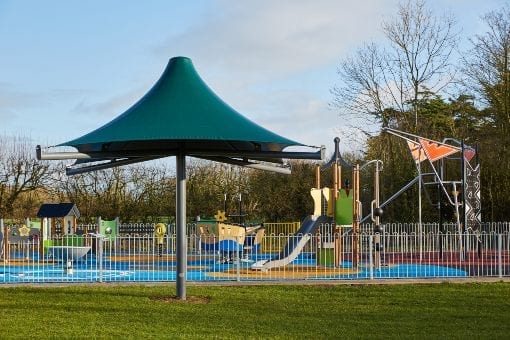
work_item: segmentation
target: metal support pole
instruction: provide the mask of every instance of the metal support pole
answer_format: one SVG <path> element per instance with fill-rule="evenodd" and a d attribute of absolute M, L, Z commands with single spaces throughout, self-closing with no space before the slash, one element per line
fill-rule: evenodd
<path fill-rule="evenodd" d="M 48 220 L 45 216 L 41 221 L 41 227 L 39 235 L 39 261 L 42 261 L 44 258 L 44 241 L 47 240 L 48 226 Z"/>
<path fill-rule="evenodd" d="M 501 278 L 503 277 L 503 273 L 502 256 L 502 248 L 503 244 L 502 239 L 502 234 L 498 234 L 498 274 L 499 278 Z"/>
<path fill-rule="evenodd" d="M 4 248 L 3 255 L 4 261 L 5 263 L 9 262 L 10 258 L 10 242 L 9 227 L 5 224 L 3 224 L 3 219 L 2 221 L 2 229 L 4 237 L 3 240 L 3 244 Z"/>
<path fill-rule="evenodd" d="M 423 257 L 423 245 L 422 247 L 423 242 L 422 235 L 423 231 L 422 220 L 422 183 L 421 168 L 421 164 L 419 161 L 417 165 L 418 167 L 418 174 L 419 178 L 418 183 L 418 211 L 419 209 L 418 215 L 419 213 L 418 222 L 418 231 L 419 253 L 419 260 L 421 264 Z"/>
<path fill-rule="evenodd" d="M 236 281 L 239 282 L 241 281 L 241 261 L 242 251 L 237 250 L 236 268 L 236 272 L 237 276 Z M 239 235 L 236 239 L 236 240 L 239 244 Z"/>
<path fill-rule="evenodd" d="M 375 268 L 380 269 L 381 262 L 380 259 L 380 253 L 381 247 L 380 242 L 381 238 L 380 234 L 383 232 L 380 226 L 380 215 L 378 214 L 373 218 L 374 224 L 374 235 L 370 238 L 374 241 L 375 259 Z M 374 177 L 374 202 L 373 206 L 380 209 L 380 174 L 379 161 L 374 162 L 376 165 Z M 373 214 L 373 208 L 372 210 L 372 216 Z"/>
<path fill-rule="evenodd" d="M 317 165 L 316 168 L 316 188 L 319 189 L 321 188 L 320 171 L 320 165 Z"/>
<path fill-rule="evenodd" d="M 103 235 L 99 232 L 96 237 L 98 246 L 97 257 L 99 264 L 99 282 L 103 282 Z"/>
<path fill-rule="evenodd" d="M 97 225 L 95 231 L 95 250 L 96 262 L 96 266 L 99 266 L 102 260 L 101 259 L 99 252 L 100 243 L 100 239 L 97 235 L 101 234 L 102 217 L 101 219 L 100 215 L 97 219 Z"/>
<path fill-rule="evenodd" d="M 353 220 L 353 229 L 352 236 L 353 234 L 352 255 L 352 268 L 357 269 L 359 264 L 360 256 L 359 248 L 360 244 L 360 237 L 361 203 L 359 199 L 359 176 L 360 168 L 358 163 L 353 170 L 353 209 L 354 213 Z"/>
<path fill-rule="evenodd" d="M 380 208 L 380 183 L 379 174 L 380 170 L 378 161 L 376 161 L 376 167 L 374 177 L 374 203 L 376 208 Z M 378 215 L 376 216 L 375 217 L 375 225 L 379 226 L 380 222 L 380 216 Z"/>
<path fill-rule="evenodd" d="M 374 235 L 369 235 L 369 261 L 370 275 L 370 279 L 373 280 L 374 278 L 374 262 L 373 253 L 374 241 L 373 239 Z"/>
<path fill-rule="evenodd" d="M 176 248 L 176 287 L 177 299 L 186 300 L 186 285 L 187 263 L 187 249 L 186 220 L 186 165 L 185 154 L 183 150 L 180 149 L 176 157 L 176 175 L 177 179 L 176 188 L 176 237 L 177 241 Z"/>
<path fill-rule="evenodd" d="M 97 219 L 97 227 L 95 231 L 97 235 L 98 234 L 101 233 L 102 218 L 99 216 Z"/>
<path fill-rule="evenodd" d="M 466 170 L 466 160 L 464 156 L 465 146 L 464 141 L 462 141 L 461 144 L 461 175 L 462 179 L 461 188 L 462 219 L 462 226 L 463 232 L 466 232 L 468 227 L 466 211 L 466 197 L 467 199 L 466 192 L 467 175 Z"/>
<path fill-rule="evenodd" d="M 455 181 L 453 184 L 453 192 L 455 208 L 456 221 L 457 227 L 458 237 L 458 241 L 459 253 L 460 261 L 464 261 L 463 236 L 460 220 L 459 202 L 458 199 L 459 192 L 457 191 L 457 187 Z"/>
<path fill-rule="evenodd" d="M 2 233 L 2 237 L 0 241 L 0 246 L 2 247 L 0 250 L 0 258 L 3 258 L 5 261 L 5 246 L 6 236 L 4 232 L 4 222 L 2 218 L 0 218 L 0 233 Z"/>
<path fill-rule="evenodd" d="M 342 246 L 343 238 L 341 225 L 337 225 L 337 219 L 336 202 L 339 198 L 339 192 L 341 189 L 342 178 L 341 175 L 341 166 L 335 161 L 336 169 L 334 169 L 337 182 L 335 203 L 334 206 L 334 225 L 335 227 L 333 231 L 334 235 L 334 263 L 335 267 L 340 267 L 343 261 Z"/>

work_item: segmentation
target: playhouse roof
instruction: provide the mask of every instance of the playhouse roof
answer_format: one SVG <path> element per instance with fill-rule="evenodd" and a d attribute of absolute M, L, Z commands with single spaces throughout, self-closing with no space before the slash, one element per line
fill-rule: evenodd
<path fill-rule="evenodd" d="M 42 204 L 36 216 L 42 218 L 46 217 L 50 218 L 59 217 L 74 216 L 78 218 L 80 217 L 80 213 L 78 209 L 74 203 L 49 203 L 45 204 Z"/>

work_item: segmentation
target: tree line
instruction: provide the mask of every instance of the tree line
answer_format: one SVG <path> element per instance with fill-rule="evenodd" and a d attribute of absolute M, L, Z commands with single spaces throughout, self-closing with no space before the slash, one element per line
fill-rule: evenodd
<path fill-rule="evenodd" d="M 14 139 L 4 137 L 0 139 L 0 218 L 11 218 L 21 220 L 27 217 L 35 217 L 41 203 L 74 202 L 82 215 L 81 222 L 92 222 L 99 216 L 105 219 L 112 219 L 118 216 L 123 222 L 172 222 L 175 218 L 175 200 L 176 184 L 174 167 L 166 162 L 152 162 L 80 174 L 69 177 L 65 176 L 65 163 L 37 161 L 34 154 L 35 149 L 28 139 L 18 137 Z M 264 172 L 235 166 L 189 158 L 187 164 L 187 211 L 190 221 L 199 216 L 203 218 L 212 218 L 217 211 L 226 209 L 228 215 L 247 215 L 242 219 L 247 222 L 274 221 L 293 221 L 298 220 L 312 212 L 312 203 L 308 193 L 314 182 L 314 172 L 315 164 L 311 162 L 292 162 L 293 176 Z M 230 219 L 237 222 L 237 216 Z"/>
<path fill-rule="evenodd" d="M 417 171 L 405 142 L 380 130 L 385 126 L 437 140 L 450 137 L 477 147 L 481 171 L 482 217 L 484 221 L 507 221 L 510 202 L 510 146 L 510 9 L 509 5 L 481 15 L 486 28 L 485 32 L 468 38 L 467 50 L 458 43 L 462 37 L 453 14 L 435 14 L 424 0 L 399 3 L 395 15 L 382 23 L 381 29 L 385 38 L 377 42 L 366 42 L 338 64 L 338 85 L 332 89 L 332 105 L 345 125 L 350 123 L 352 134 L 340 136 L 342 141 L 353 139 L 364 141 L 361 148 L 346 158 L 352 163 L 364 163 L 373 159 L 382 159 L 385 168 L 381 173 L 381 201 L 387 199 L 417 175 Z M 35 215 L 41 202 L 75 202 L 84 217 L 120 218 L 126 221 L 154 221 L 163 218 L 173 220 L 175 211 L 175 173 L 173 167 L 163 162 L 153 162 L 68 177 L 64 176 L 64 164 L 36 161 L 33 155 L 34 147 L 28 139 L 0 137 L 0 217 L 22 218 Z M 292 162 L 292 175 L 288 176 L 211 162 L 190 159 L 187 168 L 188 179 L 187 210 L 189 218 L 212 216 L 218 210 L 227 207 L 227 214 L 246 213 L 248 220 L 281 221 L 299 220 L 313 211 L 309 191 L 315 185 L 314 172 L 317 163 L 305 161 Z M 383 221 L 416 222 L 418 192 L 415 185 L 385 208 Z M 438 195 L 433 188 L 424 192 L 423 220 L 438 221 L 438 207 L 425 203 Z M 366 205 L 372 200 L 374 173 L 366 170 L 361 179 L 361 196 Z M 331 174 L 325 171 L 323 185 L 331 185 Z M 452 165 L 449 172 L 452 176 L 460 176 L 460 169 Z M 351 173 L 346 168 L 342 176 L 347 179 Z"/>

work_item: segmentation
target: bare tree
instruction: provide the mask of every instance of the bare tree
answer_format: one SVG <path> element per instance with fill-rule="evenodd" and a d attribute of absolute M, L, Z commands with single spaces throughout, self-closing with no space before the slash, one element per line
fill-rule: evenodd
<path fill-rule="evenodd" d="M 510 124 L 510 7 L 506 6 L 500 10 L 490 12 L 482 17 L 488 27 L 488 31 L 482 35 L 478 35 L 471 39 L 472 49 L 466 54 L 464 72 L 467 78 L 465 83 L 469 89 L 473 90 L 488 108 L 492 115 L 492 119 L 495 127 L 499 127 L 506 135 Z"/>
<path fill-rule="evenodd" d="M 248 170 L 242 167 L 202 160 L 193 159 L 189 162 L 187 171 L 188 175 L 188 196 L 190 201 L 188 207 L 191 216 L 212 216 L 219 209 L 223 209 L 226 202 L 228 213 L 233 213 L 237 210 L 240 194 L 243 201 L 244 210 L 251 210 L 248 189 Z"/>
<path fill-rule="evenodd" d="M 340 109 L 343 116 L 353 114 L 359 118 L 361 113 L 369 122 L 401 126 L 417 131 L 419 126 L 418 101 L 422 93 L 438 93 L 453 81 L 454 69 L 451 63 L 451 56 L 457 44 L 458 35 L 455 31 L 455 20 L 450 16 L 445 15 L 438 17 L 426 8 L 425 0 L 399 4 L 397 14 L 392 20 L 383 22 L 382 29 L 387 40 L 380 45 L 374 43 L 366 44 L 353 55 L 342 62 L 338 71 L 342 84 L 332 90 L 335 97 L 333 105 Z M 363 120 L 363 129 L 366 130 L 367 121 Z"/>
<path fill-rule="evenodd" d="M 50 185 L 52 181 L 50 163 L 36 160 L 34 152 L 34 147 L 27 138 L 19 137 L 5 137 L 0 137 L 0 216 L 11 216 L 15 215 L 16 205 L 22 195 L 42 191 Z M 19 217 L 27 217 L 25 216 L 16 216 Z"/>
<path fill-rule="evenodd" d="M 139 164 L 125 167 L 121 167 L 81 174 L 70 177 L 65 177 L 60 180 L 58 190 L 61 200 L 72 201 L 78 206 L 83 215 L 87 217 L 100 216 L 106 218 L 113 218 L 119 216 L 124 220 L 129 221 L 140 220 L 144 221 L 162 216 L 168 217 L 173 214 L 175 205 L 174 199 L 175 183 L 173 175 L 165 164 Z"/>

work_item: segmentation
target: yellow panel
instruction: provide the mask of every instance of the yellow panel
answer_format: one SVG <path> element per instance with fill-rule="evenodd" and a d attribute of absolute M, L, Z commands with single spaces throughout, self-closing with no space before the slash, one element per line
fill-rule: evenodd
<path fill-rule="evenodd" d="M 322 193 L 322 189 L 311 189 L 311 191 L 310 193 L 314 202 L 314 210 L 313 215 L 317 215 L 315 216 L 321 215 L 321 211 Z"/>

